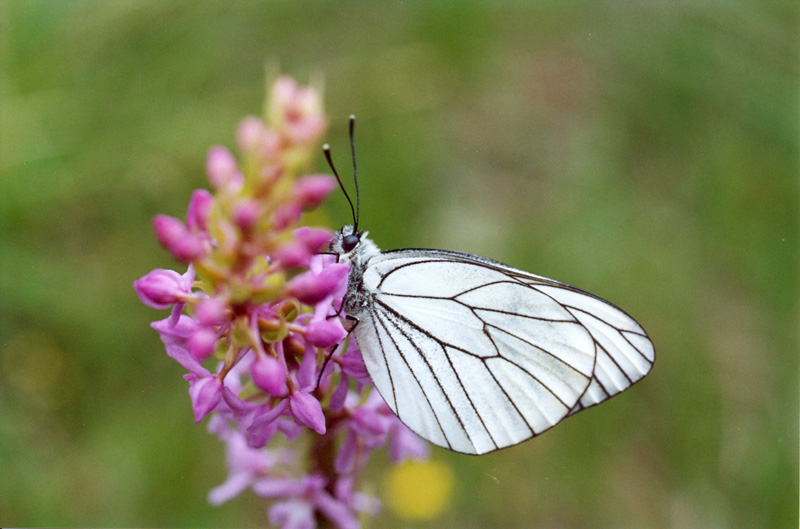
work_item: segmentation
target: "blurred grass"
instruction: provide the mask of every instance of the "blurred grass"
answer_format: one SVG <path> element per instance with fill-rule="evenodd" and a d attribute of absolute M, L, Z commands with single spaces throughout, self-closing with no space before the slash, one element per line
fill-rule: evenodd
<path fill-rule="evenodd" d="M 393 525 L 439 527 L 797 527 L 798 515 L 798 9 L 796 3 L 512 3 L 470 2 L 396 3 L 145 1 L 132 2 L 5 1 L 0 12 L 0 524 L 15 526 L 263 526 L 265 506 L 250 495 L 211 509 L 204 497 L 225 475 L 221 446 L 192 421 L 181 368 L 167 358 L 148 322 L 161 316 L 139 304 L 130 283 L 153 268 L 174 266 L 153 238 L 149 219 L 159 211 L 182 217 L 192 188 L 204 186 L 204 156 L 210 144 L 231 144 L 238 120 L 261 109 L 265 61 L 278 61 L 283 71 L 301 79 L 323 74 L 335 157 L 346 157 L 346 115 L 356 113 L 363 223 L 383 248 L 426 246 L 475 252 L 585 288 L 622 306 L 641 321 L 655 341 L 659 359 L 651 376 L 624 396 L 568 421 L 535 441 L 478 459 L 436 451 L 455 471 L 458 484 L 450 513 L 427 524 L 387 519 Z M 339 196 L 329 206 L 332 226 L 347 222 L 348 209 Z M 370 477 L 380 487 L 379 457 Z"/>

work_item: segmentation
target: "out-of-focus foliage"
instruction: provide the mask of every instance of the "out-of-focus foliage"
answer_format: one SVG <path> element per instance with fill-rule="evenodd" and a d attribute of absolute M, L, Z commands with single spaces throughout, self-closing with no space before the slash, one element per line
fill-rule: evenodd
<path fill-rule="evenodd" d="M 204 496 L 226 476 L 221 446 L 193 422 L 181 368 L 167 357 L 130 283 L 154 267 L 175 267 L 155 241 L 149 219 L 159 211 L 181 217 L 192 189 L 206 185 L 202 167 L 210 144 L 232 144 L 235 125 L 246 114 L 260 113 L 266 70 L 324 79 L 335 158 L 346 168 L 346 117 L 356 113 L 363 225 L 382 247 L 427 246 L 475 252 L 579 286 L 621 305 L 640 320 L 656 343 L 658 358 L 653 372 L 636 388 L 524 445 L 478 458 L 435 451 L 456 477 L 450 510 L 435 521 L 388 520 L 387 524 L 426 527 L 796 527 L 798 514 L 798 5 L 794 2 L 571 2 L 212 2 L 206 1 L 54 2 L 8 1 L 0 5 L 0 519 L 3 526 L 252 526 L 264 524 L 264 506 L 251 495 L 212 509 Z M 349 209 L 341 198 L 328 207 L 332 226 L 347 222 Z M 372 468 L 375 492 L 388 494 L 381 468 Z"/>

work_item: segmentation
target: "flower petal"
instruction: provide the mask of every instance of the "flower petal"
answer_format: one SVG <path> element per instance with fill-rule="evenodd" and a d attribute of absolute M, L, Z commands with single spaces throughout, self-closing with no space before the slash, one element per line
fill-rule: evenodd
<path fill-rule="evenodd" d="M 325 419 L 320 402 L 307 392 L 301 390 L 295 392 L 289 399 L 289 403 L 290 409 L 296 421 L 312 429 L 320 434 L 324 434 L 326 431 Z"/>
<path fill-rule="evenodd" d="M 193 192 L 188 209 L 186 223 L 188 230 L 198 230 L 205 233 L 208 231 L 208 221 L 211 210 L 214 204 L 214 198 L 209 192 L 203 189 L 198 189 Z"/>
<path fill-rule="evenodd" d="M 222 399 L 222 383 L 218 377 L 214 375 L 199 378 L 193 375 L 186 375 L 187 379 L 190 383 L 189 393 L 192 401 L 192 407 L 195 417 L 195 422 L 199 422 L 211 411 L 219 404 Z"/>
<path fill-rule="evenodd" d="M 300 178 L 295 182 L 294 189 L 294 194 L 305 209 L 312 209 L 320 205 L 337 186 L 336 180 L 331 176 L 324 173 L 319 175 L 311 175 Z"/>
<path fill-rule="evenodd" d="M 161 269 L 156 269 L 134 282 L 134 287 L 141 301 L 146 305 L 152 308 L 161 309 L 167 308 L 180 301 L 182 297 L 190 293 L 190 290 L 185 288 L 182 276 L 173 270 Z"/>
<path fill-rule="evenodd" d="M 284 367 L 278 359 L 272 356 L 261 354 L 252 364 L 250 370 L 253 381 L 257 386 L 270 394 L 274 396 L 285 396 L 288 390 L 286 383 L 286 372 Z"/>
<path fill-rule="evenodd" d="M 314 510 L 311 504 L 303 500 L 292 500 L 288 501 L 275 503 L 269 510 L 269 518 L 271 524 L 282 529 L 313 529 L 317 526 L 314 517 Z"/>
<path fill-rule="evenodd" d="M 206 171 L 208 175 L 210 183 L 217 189 L 222 188 L 233 178 L 237 171 L 237 164 L 232 154 L 225 147 L 219 146 L 214 146 L 209 151 L 206 162 Z"/>
<path fill-rule="evenodd" d="M 305 337 L 308 343 L 314 346 L 326 348 L 338 344 L 344 339 L 347 334 L 339 319 L 335 319 L 316 321 L 311 321 L 306 327 Z"/>

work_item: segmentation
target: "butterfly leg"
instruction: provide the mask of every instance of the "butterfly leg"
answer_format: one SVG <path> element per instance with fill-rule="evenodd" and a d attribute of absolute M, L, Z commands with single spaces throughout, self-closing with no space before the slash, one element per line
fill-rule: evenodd
<path fill-rule="evenodd" d="M 323 374 L 330 360 L 335 352 L 344 342 L 344 341 L 339 344 L 335 345 L 327 355 L 320 370 L 317 383 L 317 388 L 319 388 Z M 347 335 L 345 339 L 349 338 L 353 330 L 360 321 L 356 318 L 345 314 L 345 321 L 349 323 L 344 327 L 347 331 Z"/>

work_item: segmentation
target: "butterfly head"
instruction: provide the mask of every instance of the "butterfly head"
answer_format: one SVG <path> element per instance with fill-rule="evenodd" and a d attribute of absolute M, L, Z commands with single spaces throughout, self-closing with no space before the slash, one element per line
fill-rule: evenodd
<path fill-rule="evenodd" d="M 354 226 L 348 225 L 343 227 L 338 231 L 334 235 L 330 245 L 330 250 L 337 255 L 340 262 L 345 262 L 355 264 L 360 264 L 365 263 L 372 257 L 380 253 L 378 249 L 371 240 L 366 237 L 369 232 L 361 232 L 355 229 Z"/>

